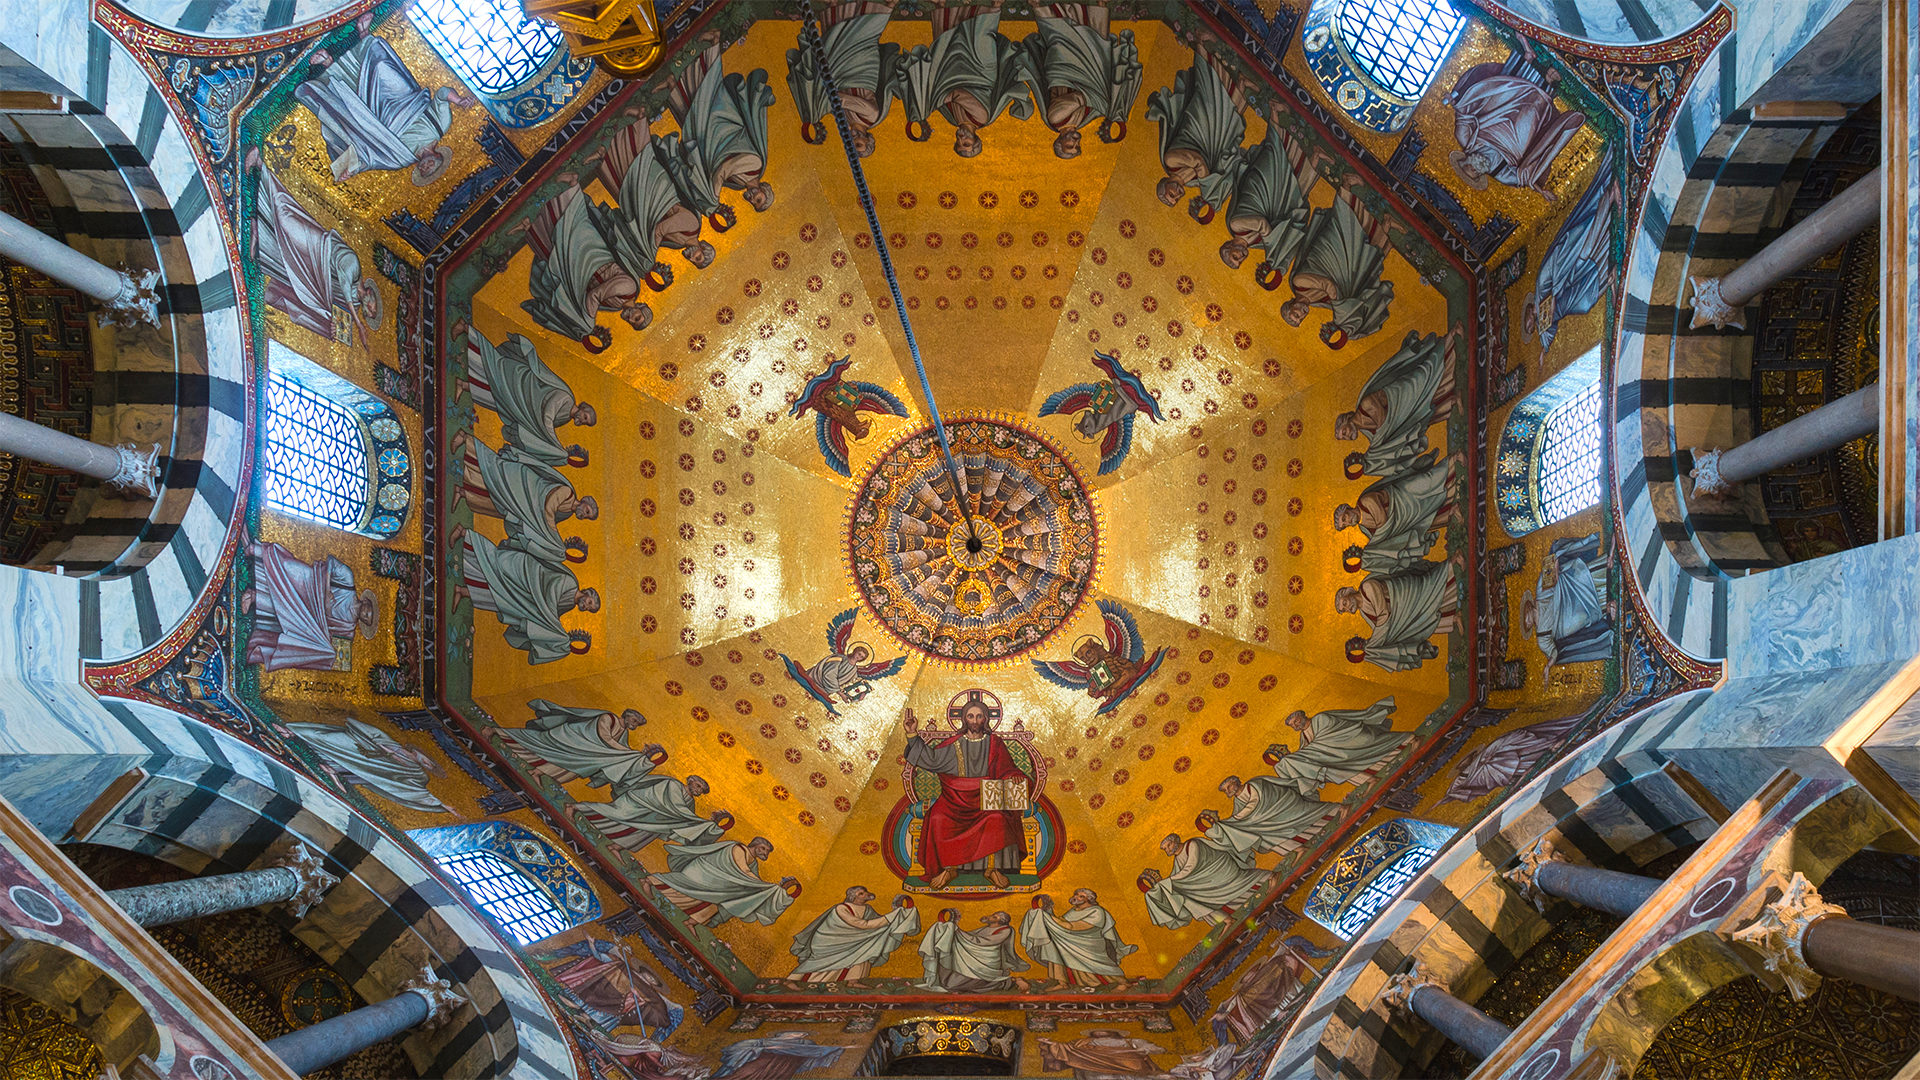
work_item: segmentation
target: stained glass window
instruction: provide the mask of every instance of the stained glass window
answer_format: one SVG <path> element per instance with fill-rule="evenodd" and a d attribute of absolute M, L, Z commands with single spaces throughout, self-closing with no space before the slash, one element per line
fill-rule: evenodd
<path fill-rule="evenodd" d="M 469 85 L 483 94 L 502 95 L 518 88 L 539 71 L 561 45 L 560 32 L 550 23 L 525 16 L 517 0 L 415 0 L 408 10 L 416 27 Z"/>
<path fill-rule="evenodd" d="M 367 445 L 362 425 L 352 410 L 311 389 L 278 370 L 270 372 L 267 396 L 267 439 L 264 487 L 267 501 L 276 510 L 348 530 L 358 528 L 367 508 L 369 482 Z"/>
<path fill-rule="evenodd" d="M 1345 850 L 1309 889 L 1304 909 L 1308 916 L 1346 940 L 1350 940 L 1430 863 L 1455 830 L 1448 826 L 1402 817 L 1382 824 L 1365 833 Z"/>
<path fill-rule="evenodd" d="M 1338 30 L 1349 54 L 1364 73 L 1390 93 L 1407 100 L 1417 100 L 1425 91 L 1459 37 L 1466 22 L 1446 0 L 1342 0 L 1338 18 Z"/>
<path fill-rule="evenodd" d="M 569 929 L 574 924 L 521 872 L 490 850 L 471 850 L 438 857 L 439 863 L 517 944 L 524 946 Z"/>
<path fill-rule="evenodd" d="M 1539 460 L 1538 487 L 1542 524 L 1555 522 L 1600 502 L 1602 391 L 1597 381 L 1554 408 L 1546 417 Z"/>

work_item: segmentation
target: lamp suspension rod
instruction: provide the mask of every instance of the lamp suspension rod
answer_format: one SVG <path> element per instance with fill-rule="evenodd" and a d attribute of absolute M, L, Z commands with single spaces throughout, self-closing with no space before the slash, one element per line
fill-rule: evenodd
<path fill-rule="evenodd" d="M 803 32 L 818 69 L 855 185 L 858 199 L 865 214 L 872 240 L 928 407 L 943 456 L 954 483 L 959 513 L 966 519 L 969 538 L 974 536 L 974 525 L 965 503 L 967 492 L 964 476 L 953 455 L 944 424 L 922 359 L 863 168 L 853 145 L 852 132 L 843 108 L 839 91 L 828 64 L 822 33 L 817 21 L 812 0 L 808 0 L 803 18 Z"/>

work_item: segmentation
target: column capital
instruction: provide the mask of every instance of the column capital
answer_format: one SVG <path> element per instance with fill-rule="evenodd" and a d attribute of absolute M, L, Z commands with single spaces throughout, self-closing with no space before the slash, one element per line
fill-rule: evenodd
<path fill-rule="evenodd" d="M 1381 992 L 1380 999 L 1393 1009 L 1411 1010 L 1411 1002 L 1414 992 L 1423 987 L 1430 987 L 1444 993 L 1449 992 L 1446 984 L 1431 974 L 1424 962 L 1416 960 L 1409 970 L 1392 976 L 1386 988 Z"/>
<path fill-rule="evenodd" d="M 423 998 L 428 1006 L 428 1014 L 419 1026 L 429 1029 L 436 1028 L 448 1020 L 457 1009 L 467 1004 L 467 999 L 453 989 L 453 983 L 436 975 L 430 963 L 422 967 L 422 973 L 399 987 L 399 993 L 414 993 Z"/>
<path fill-rule="evenodd" d="M 1735 486 L 1722 479 L 1719 464 L 1723 451 L 1719 449 L 1704 452 L 1696 448 L 1692 450 L 1694 466 L 1689 475 L 1694 479 L 1694 494 L 1705 496 L 1720 496 L 1730 493 Z"/>
<path fill-rule="evenodd" d="M 154 498 L 158 493 L 157 481 L 159 474 L 157 459 L 159 448 L 156 443 L 143 449 L 132 443 L 120 443 L 110 447 L 117 459 L 117 471 L 105 481 L 108 486 L 120 488 L 126 494 Z"/>
<path fill-rule="evenodd" d="M 1544 912 L 1549 905 L 1552 897 L 1538 886 L 1536 878 L 1541 866 L 1551 862 L 1567 862 L 1566 858 L 1555 851 L 1551 841 L 1543 838 L 1532 848 L 1519 856 L 1519 864 L 1503 873 L 1503 877 L 1517 888 L 1521 895 L 1528 900 L 1540 911 Z"/>
<path fill-rule="evenodd" d="M 289 870 L 296 875 L 297 891 L 285 901 L 296 918 L 304 918 L 311 909 L 339 879 L 325 871 L 321 858 L 304 844 L 296 842 L 291 849 L 274 860 L 273 866 Z"/>
<path fill-rule="evenodd" d="M 123 328 L 131 328 L 142 324 L 152 327 L 159 325 L 157 292 L 155 288 L 159 276 L 157 270 L 147 269 L 135 271 L 122 267 L 116 270 L 120 283 L 119 291 L 113 298 L 99 301 L 103 319 Z"/>
<path fill-rule="evenodd" d="M 1757 954 L 1763 970 L 1754 972 L 1765 981 L 1784 985 L 1796 1000 L 1804 1000 L 1816 991 L 1822 978 L 1809 964 L 1803 948 L 1808 928 L 1823 918 L 1847 916 L 1844 908 L 1824 901 L 1810 881 L 1796 870 L 1790 879 L 1783 879 L 1776 873 L 1768 875 L 1749 902 L 1757 898 L 1766 900 L 1760 911 L 1726 936 L 1730 941 Z"/>
<path fill-rule="evenodd" d="M 1723 297 L 1722 288 L 1723 279 L 1719 277 L 1701 278 L 1692 276 L 1693 291 L 1693 311 L 1690 326 L 1696 329 L 1710 324 L 1718 329 L 1734 328 L 1745 329 L 1742 310 L 1728 303 Z"/>

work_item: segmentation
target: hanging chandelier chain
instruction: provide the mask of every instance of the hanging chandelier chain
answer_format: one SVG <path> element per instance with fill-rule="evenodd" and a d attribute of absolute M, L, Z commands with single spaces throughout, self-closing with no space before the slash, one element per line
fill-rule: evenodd
<path fill-rule="evenodd" d="M 802 31 L 816 64 L 851 172 L 859 202 L 865 214 L 869 230 L 913 364 L 925 397 L 944 459 L 954 483 L 959 513 L 966 517 L 969 536 L 974 534 L 974 525 L 965 505 L 967 490 L 962 473 L 955 460 L 917 343 L 873 199 L 858 155 L 854 148 L 851 128 L 844 111 L 839 90 L 828 65 L 823 36 L 817 20 L 813 3 L 809 0 L 804 10 Z"/>

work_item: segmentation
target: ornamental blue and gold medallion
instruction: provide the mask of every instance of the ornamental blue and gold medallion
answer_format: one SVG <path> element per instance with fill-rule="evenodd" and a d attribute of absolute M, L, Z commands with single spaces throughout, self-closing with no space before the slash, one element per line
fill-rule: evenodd
<path fill-rule="evenodd" d="M 855 493 L 849 514 L 848 559 L 856 589 L 877 624 L 904 646 L 934 660 L 965 666 L 1003 663 L 1043 644 L 1073 619 L 1084 602 L 1099 564 L 1099 525 L 1094 504 L 1070 457 L 1039 432 L 1004 417 L 963 415 L 946 422 L 954 460 L 964 475 L 965 491 L 958 494 L 932 426 L 906 434 L 878 456 Z"/>

